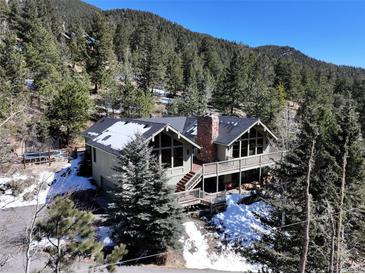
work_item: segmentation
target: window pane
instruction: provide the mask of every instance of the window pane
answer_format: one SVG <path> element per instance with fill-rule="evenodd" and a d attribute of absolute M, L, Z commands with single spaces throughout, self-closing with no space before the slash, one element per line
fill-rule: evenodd
<path fill-rule="evenodd" d="M 263 138 L 259 138 L 258 140 L 257 138 L 257 146 L 263 146 Z"/>
<path fill-rule="evenodd" d="M 263 152 L 263 147 L 257 147 L 257 154 L 262 154 Z"/>
<path fill-rule="evenodd" d="M 257 131 L 257 137 L 263 137 L 263 134 L 261 132 Z"/>
<path fill-rule="evenodd" d="M 175 139 L 173 141 L 174 146 L 182 146 L 183 144 L 179 141 Z"/>
<path fill-rule="evenodd" d="M 154 137 L 154 141 L 152 142 L 152 146 L 155 148 L 159 148 L 159 143 L 160 135 L 158 135 Z"/>
<path fill-rule="evenodd" d="M 250 140 L 249 147 L 249 155 L 255 155 L 255 140 Z"/>
<path fill-rule="evenodd" d="M 173 166 L 176 167 L 183 166 L 183 149 L 182 147 L 180 148 L 174 148 L 173 151 L 173 158 L 174 156 Z"/>
<path fill-rule="evenodd" d="M 171 146 L 171 136 L 166 134 L 167 133 L 161 133 L 161 146 L 163 147 L 167 147 Z"/>
<path fill-rule="evenodd" d="M 241 144 L 241 157 L 249 156 L 248 155 L 248 150 L 247 152 L 248 145 L 248 141 L 242 141 Z"/>
<path fill-rule="evenodd" d="M 256 129 L 255 128 L 251 128 L 250 131 L 250 138 L 255 138 L 256 136 Z"/>
<path fill-rule="evenodd" d="M 239 158 L 239 142 L 235 142 L 233 145 L 233 152 L 232 154 L 233 158 Z"/>
<path fill-rule="evenodd" d="M 161 157 L 162 165 L 166 168 L 171 168 L 171 149 L 163 149 L 165 150 L 161 150 Z"/>
<path fill-rule="evenodd" d="M 248 139 L 248 133 L 244 133 L 246 134 L 242 135 L 241 139 Z"/>
<path fill-rule="evenodd" d="M 159 150 L 155 150 L 153 151 L 152 152 L 152 156 L 156 158 L 158 163 L 159 163 Z"/>

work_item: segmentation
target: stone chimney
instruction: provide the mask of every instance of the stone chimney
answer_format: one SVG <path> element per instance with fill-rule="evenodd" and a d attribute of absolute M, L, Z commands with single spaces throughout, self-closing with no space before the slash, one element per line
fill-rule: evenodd
<path fill-rule="evenodd" d="M 212 114 L 198 117 L 197 122 L 197 136 L 196 143 L 202 147 L 200 151 L 197 156 L 198 160 L 206 162 L 211 162 L 217 160 L 217 146 L 212 142 L 218 137 L 219 131 L 219 118 L 217 114 Z"/>

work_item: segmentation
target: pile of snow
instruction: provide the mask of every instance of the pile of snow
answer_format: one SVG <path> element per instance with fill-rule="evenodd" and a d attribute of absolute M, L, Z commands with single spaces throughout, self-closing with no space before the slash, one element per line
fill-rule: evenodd
<path fill-rule="evenodd" d="M 26 206 L 36 205 L 37 203 L 44 204 L 56 195 L 91 189 L 95 189 L 95 186 L 91 184 L 91 178 L 82 177 L 77 175 L 78 166 L 83 156 L 79 154 L 77 158 L 71 161 L 71 163 L 66 163 L 59 172 L 44 171 L 34 176 L 34 182 L 30 187 L 25 188 L 23 192 L 16 196 L 6 193 L 0 196 L 0 209 L 7 208 Z M 15 180 L 25 180 L 31 178 L 27 175 L 17 173 L 8 177 L 0 177 L 0 185 Z M 25 195 L 37 192 L 39 187 L 41 187 L 38 197 L 38 202 L 36 195 L 27 200 L 24 199 Z"/>
<path fill-rule="evenodd" d="M 254 264 L 248 263 L 246 259 L 235 252 L 231 247 L 220 244 L 221 251 L 210 250 L 208 243 L 207 235 L 203 235 L 194 222 L 186 222 L 184 225 L 186 233 L 188 237 L 184 242 L 184 248 L 183 253 L 187 268 L 202 269 L 211 269 L 223 271 L 246 272 L 259 272 L 260 266 Z"/>
<path fill-rule="evenodd" d="M 153 94 L 157 96 L 162 96 L 160 97 L 165 96 L 169 93 L 166 91 L 161 89 L 153 88 Z"/>
<path fill-rule="evenodd" d="M 225 211 L 214 216 L 212 222 L 220 232 L 221 239 L 230 242 L 232 245 L 238 242 L 241 245 L 247 247 L 255 240 L 259 240 L 262 233 L 270 233 L 269 228 L 264 226 L 257 215 L 262 216 L 268 216 L 270 209 L 268 205 L 261 200 L 250 205 L 238 204 L 239 200 L 245 196 L 237 194 L 227 195 L 226 201 L 227 203 L 227 207 Z"/>
<path fill-rule="evenodd" d="M 136 133 L 143 134 L 151 128 L 149 127 L 145 127 L 145 125 L 129 122 L 120 121 L 115 123 L 111 126 L 104 130 L 100 135 L 93 139 L 93 141 L 97 142 L 106 146 L 110 146 L 113 149 L 118 150 L 122 150 L 127 143 L 131 140 Z"/>
<path fill-rule="evenodd" d="M 51 185 L 47 195 L 47 201 L 53 198 L 58 195 L 75 192 L 87 190 L 92 189 L 96 189 L 96 187 L 91 184 L 92 177 L 88 177 L 77 176 L 79 163 L 81 162 L 83 156 L 79 154 L 77 158 L 73 160 L 63 169 L 55 174 L 55 176 L 52 185 Z"/>
<path fill-rule="evenodd" d="M 96 228 L 96 232 L 98 240 L 103 243 L 104 247 L 113 247 L 115 244 L 112 239 L 111 237 L 112 233 L 112 229 L 110 227 L 106 226 L 100 226 Z"/>
<path fill-rule="evenodd" d="M 160 103 L 168 105 L 168 104 L 172 104 L 174 101 L 174 99 L 173 98 L 165 97 L 161 97 L 159 101 L 160 101 Z"/>

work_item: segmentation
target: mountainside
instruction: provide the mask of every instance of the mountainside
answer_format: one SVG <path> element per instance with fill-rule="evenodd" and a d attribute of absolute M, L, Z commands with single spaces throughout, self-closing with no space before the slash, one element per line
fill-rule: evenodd
<path fill-rule="evenodd" d="M 142 22 L 149 24 L 152 27 L 156 28 L 163 39 L 177 43 L 182 40 L 193 41 L 200 44 L 203 39 L 210 41 L 217 47 L 222 55 L 221 60 L 227 60 L 227 55 L 226 50 L 230 50 L 237 47 L 252 50 L 258 53 L 265 54 L 272 58 L 289 60 L 302 65 L 311 67 L 313 69 L 328 70 L 345 77 L 358 77 L 365 78 L 365 68 L 358 68 L 350 66 L 337 65 L 318 60 L 308 56 L 296 49 L 288 46 L 280 46 L 270 45 L 253 48 L 243 44 L 238 44 L 234 42 L 218 38 L 205 34 L 193 32 L 176 23 L 170 21 L 152 13 L 148 12 L 126 9 L 116 9 L 103 11 L 95 7 L 78 0 L 52 0 L 66 22 L 71 22 L 74 20 L 80 20 L 82 25 L 89 30 L 90 24 L 90 16 L 97 12 L 103 13 L 111 21 L 116 24 L 121 23 L 130 29 L 135 28 Z"/>

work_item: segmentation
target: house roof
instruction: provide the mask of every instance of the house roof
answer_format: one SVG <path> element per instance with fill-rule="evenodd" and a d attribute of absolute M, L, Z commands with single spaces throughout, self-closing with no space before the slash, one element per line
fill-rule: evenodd
<path fill-rule="evenodd" d="M 145 121 L 137 119 L 114 119 L 105 117 L 101 119 L 85 131 L 83 132 L 83 136 L 87 138 L 87 144 L 113 154 L 118 154 L 137 132 L 139 133 L 147 140 L 151 139 L 165 129 L 173 131 L 188 142 L 198 148 L 201 148 L 191 140 L 185 136 L 177 129 L 166 123 L 161 123 L 157 121 Z"/>
<path fill-rule="evenodd" d="M 195 147 L 200 148 L 195 142 L 197 135 L 197 117 L 193 116 L 189 117 L 173 117 L 148 118 L 136 119 L 121 119 L 103 118 L 97 122 L 83 133 L 83 136 L 87 138 L 87 144 L 113 154 L 117 154 L 134 135 L 137 132 L 141 133 L 143 137 L 147 140 L 152 138 L 164 130 L 170 130 L 177 134 Z M 213 142 L 217 144 L 229 146 L 252 127 L 258 125 L 262 126 L 273 138 L 278 139 L 260 120 L 256 118 L 224 116 L 219 116 L 219 131 L 218 136 Z"/>
<path fill-rule="evenodd" d="M 244 117 L 224 116 L 219 116 L 219 132 L 218 136 L 214 141 L 214 143 L 224 145 L 230 145 L 242 135 L 255 125 L 259 125 L 263 126 L 265 130 L 269 132 L 269 133 L 273 138 L 278 139 L 259 119 L 255 118 Z M 149 118 L 138 119 L 144 121 L 154 121 L 160 123 L 168 124 L 172 126 L 178 130 L 183 134 L 189 138 L 195 141 L 197 133 L 197 116 L 185 117 L 181 116 L 179 117 L 171 117 Z"/>

